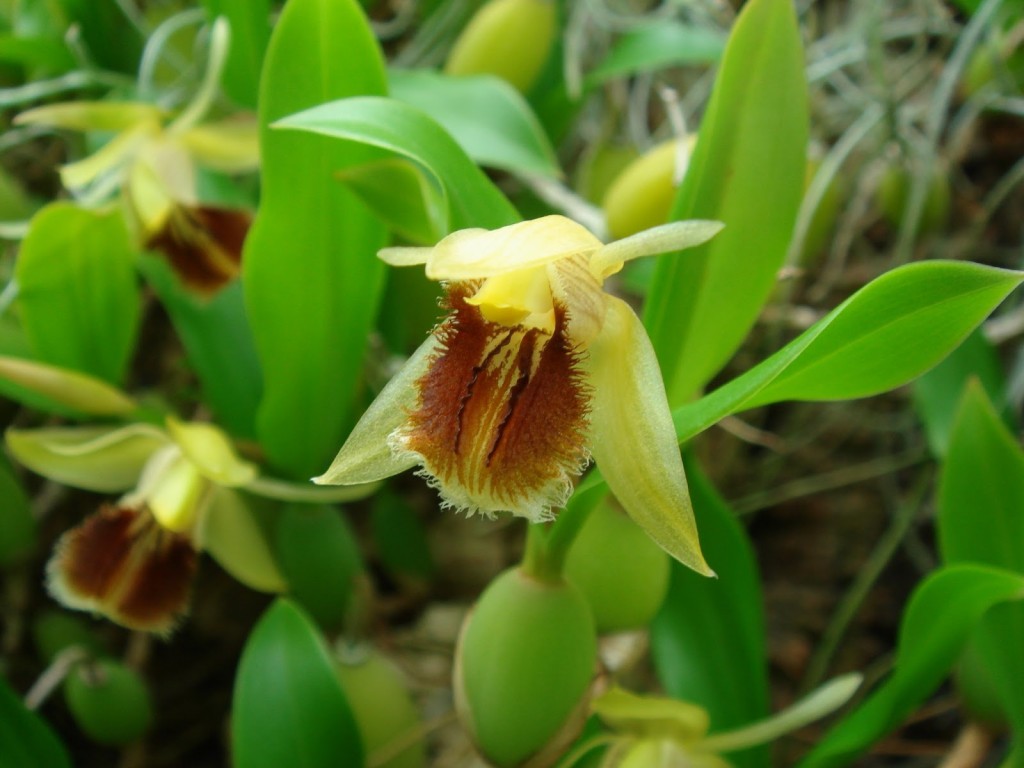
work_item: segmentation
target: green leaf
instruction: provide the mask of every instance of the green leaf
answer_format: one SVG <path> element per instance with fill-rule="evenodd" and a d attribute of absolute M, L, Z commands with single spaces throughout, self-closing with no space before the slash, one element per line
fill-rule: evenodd
<path fill-rule="evenodd" d="M 696 463 L 688 456 L 686 470 L 695 514 L 698 520 L 704 556 L 721 577 L 710 580 L 673 561 L 669 593 L 651 628 L 651 652 L 660 682 L 672 697 L 700 705 L 709 712 L 712 732 L 731 730 L 761 719 L 769 714 L 765 660 L 763 601 L 756 562 L 747 534 Z M 748 768 L 769 765 L 767 749 L 757 748 L 730 756 L 731 763 Z"/>
<path fill-rule="evenodd" d="M 914 591 L 900 626 L 895 671 L 873 694 L 852 713 L 831 729 L 799 766 L 803 768 L 819 768 L 849 765 L 874 742 L 897 726 L 938 687 L 949 671 L 978 621 L 992 607 L 1009 600 L 1024 599 L 1024 576 L 1006 571 L 970 565 L 957 565 L 943 568 L 932 574 Z"/>
<path fill-rule="evenodd" d="M 481 165 L 519 173 L 558 177 L 561 173 L 555 153 L 542 127 L 528 104 L 518 91 L 502 79 L 492 76 L 451 77 L 431 70 L 390 70 L 389 75 L 390 96 L 421 110 L 433 119 L 452 136 L 472 159 Z"/>
<path fill-rule="evenodd" d="M 362 562 L 358 545 L 347 523 L 337 509 L 323 505 L 291 504 L 281 510 L 277 523 L 275 541 L 279 563 L 292 596 L 325 630 L 337 631 L 342 628 L 352 605 L 357 579 L 362 572 Z"/>
<path fill-rule="evenodd" d="M 19 286 L 19 305 L 23 324 L 35 354 L 41 361 L 90 374 L 114 384 L 122 380 L 133 349 L 139 323 L 140 312 L 134 265 L 136 256 L 120 211 L 100 213 L 83 209 L 69 203 L 58 202 L 45 207 L 32 220 L 18 259 L 15 275 Z"/>
<path fill-rule="evenodd" d="M 280 599 L 275 601 L 254 628 L 243 651 L 235 683 L 232 708 L 231 737 L 235 768 L 334 768 L 340 765 L 363 766 L 363 749 L 352 711 L 342 691 L 333 662 L 321 636 L 306 615 L 289 600 Z"/>
<path fill-rule="evenodd" d="M 1005 382 L 998 354 L 979 328 L 971 334 L 944 360 L 914 383 L 913 392 L 915 407 L 924 425 L 932 453 L 937 457 L 945 457 L 953 421 L 964 387 L 970 378 L 977 377 L 992 400 L 997 403 L 1006 403 Z M 1005 419 L 1012 419 L 1010 409 L 1005 407 Z"/>
<path fill-rule="evenodd" d="M 242 107 L 256 108 L 261 69 L 270 34 L 270 0 L 202 0 L 210 21 L 219 16 L 225 16 L 231 29 L 231 42 L 223 76 L 223 86 L 228 95 Z"/>
<path fill-rule="evenodd" d="M 979 382 L 975 380 L 968 385 L 956 413 L 939 488 L 938 517 L 938 538 L 943 561 L 948 564 L 973 563 L 1003 568 L 1024 576 L 1024 452 L 1002 422 Z M 995 686 L 1017 733 L 1024 734 L 1024 666 L 1019 651 L 1024 645 L 1024 605 L 1003 605 L 985 617 L 972 639 L 972 646 Z"/>
<path fill-rule="evenodd" d="M 411 506 L 400 496 L 385 488 L 375 496 L 370 523 L 374 540 L 381 562 L 393 574 L 419 581 L 427 580 L 433 575 L 436 569 L 427 541 L 427 533 L 424 525 Z"/>
<path fill-rule="evenodd" d="M 0 677 L 0 754 L 3 766 L 13 768 L 20 766 L 38 766 L 48 768 L 71 768 L 71 763 L 68 754 L 59 739 L 46 722 L 33 712 L 27 709 L 4 679 Z"/>
<path fill-rule="evenodd" d="M 749 371 L 697 401 L 674 410 L 673 416 L 680 442 L 690 438 L 726 416 L 756 406 L 786 400 L 833 400 L 866 397 L 905 384 L 935 365 L 971 332 L 1024 278 L 1024 273 L 967 263 L 935 260 L 906 265 L 878 277 L 785 347 Z"/>
<path fill-rule="evenodd" d="M 725 364 L 745 337 L 775 284 L 776 273 L 783 264 L 803 192 L 808 131 L 807 93 L 800 36 L 792 0 L 752 0 L 744 6 L 731 35 L 689 167 L 673 208 L 673 219 L 705 219 L 723 221 L 726 229 L 705 245 L 681 255 L 659 258 L 643 317 L 659 359 L 672 406 L 687 401 Z"/>
<path fill-rule="evenodd" d="M 141 265 L 144 274 L 163 304 L 184 347 L 191 367 L 202 385 L 203 402 L 210 407 L 217 419 L 236 437 L 254 438 L 256 413 L 262 391 L 261 370 L 244 305 L 242 286 L 235 280 L 209 299 L 199 298 L 182 286 L 165 259 L 145 258 Z"/>
<path fill-rule="evenodd" d="M 36 526 L 28 498 L 15 477 L 6 459 L 0 456 L 0 497 L 4 502 L 0 509 L 0 566 L 15 562 L 31 551 L 36 542 Z"/>
<path fill-rule="evenodd" d="M 338 174 L 338 179 L 358 195 L 365 205 L 381 218 L 396 235 L 410 242 L 421 245 L 432 245 L 442 238 L 447 219 L 447 211 L 437 208 L 438 196 L 432 193 L 430 182 L 418 166 L 401 158 L 387 158 L 350 168 Z"/>
<path fill-rule="evenodd" d="M 717 30 L 665 20 L 654 23 L 644 24 L 630 30 L 615 43 L 601 63 L 587 75 L 586 86 L 593 86 L 614 78 L 662 69 L 669 66 L 714 64 L 719 61 L 725 48 L 725 37 Z"/>
<path fill-rule="evenodd" d="M 392 99 L 367 97 L 349 99 L 320 106 L 278 122 L 276 127 L 302 130 L 371 145 L 395 153 L 416 163 L 428 174 L 433 192 L 438 198 L 437 207 L 448 212 L 446 232 L 469 227 L 496 228 L 516 222 L 519 218 L 513 207 L 472 161 L 448 133 L 429 117 L 415 108 Z"/>
<path fill-rule="evenodd" d="M 352 424 L 365 353 L 383 282 L 383 265 L 374 255 L 386 240 L 383 226 L 333 174 L 377 157 L 368 148 L 311 135 L 270 130 L 270 123 L 308 107 L 355 94 L 382 93 L 385 86 L 381 55 L 361 10 L 353 0 L 291 0 L 285 6 L 268 48 L 261 87 L 260 108 L 263 200 L 246 243 L 242 267 L 246 306 L 263 371 L 264 394 L 257 420 L 257 432 L 272 464 L 291 478 L 307 478 L 324 470 Z"/>

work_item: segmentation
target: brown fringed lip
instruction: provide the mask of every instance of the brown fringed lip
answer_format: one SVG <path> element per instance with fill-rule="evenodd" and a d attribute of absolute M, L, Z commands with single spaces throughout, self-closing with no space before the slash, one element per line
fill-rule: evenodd
<path fill-rule="evenodd" d="M 243 210 L 206 206 L 179 206 L 174 208 L 161 229 L 146 238 L 145 247 L 159 252 L 165 256 L 184 284 L 193 291 L 205 296 L 213 295 L 237 276 L 241 269 L 242 250 L 252 219 L 250 214 Z"/>
<path fill-rule="evenodd" d="M 47 568 L 49 590 L 59 602 L 71 608 L 95 611 L 130 629 L 166 634 L 173 630 L 187 612 L 197 561 L 196 551 L 189 537 L 162 529 L 147 509 L 108 504 L 63 535 Z"/>
<path fill-rule="evenodd" d="M 532 519 L 545 519 L 569 497 L 573 481 L 589 460 L 585 445 L 588 422 L 589 389 L 579 368 L 582 354 L 567 337 L 565 307 L 556 306 L 554 331 L 488 322 L 477 307 L 465 302 L 477 287 L 471 283 L 451 283 L 447 288 L 447 304 L 452 314 L 435 330 L 441 345 L 417 385 L 419 397 L 416 407 L 410 410 L 406 425 L 392 438 L 398 448 L 415 454 L 423 464 L 423 472 L 438 487 L 447 506 L 489 514 L 512 509 L 526 511 Z"/>

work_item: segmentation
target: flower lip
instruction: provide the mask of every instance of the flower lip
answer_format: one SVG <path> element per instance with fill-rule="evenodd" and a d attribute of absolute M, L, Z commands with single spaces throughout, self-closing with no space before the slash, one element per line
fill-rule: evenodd
<path fill-rule="evenodd" d="M 413 455 L 423 466 L 423 475 L 440 490 L 445 506 L 489 515 L 511 509 L 533 520 L 550 519 L 552 508 L 563 505 L 572 491 L 572 481 L 589 461 L 585 443 L 589 390 L 579 370 L 579 352 L 565 334 L 565 308 L 555 307 L 556 326 L 551 335 L 541 329 L 490 323 L 466 300 L 472 284 L 456 283 L 449 286 L 450 316 L 436 332 L 442 345 L 419 382 L 418 406 L 409 411 L 407 422 L 387 439 L 396 453 Z"/>
<path fill-rule="evenodd" d="M 47 568 L 49 591 L 62 603 L 73 608 L 98 611 L 129 628 L 168 634 L 186 613 L 197 559 L 195 550 L 188 537 L 163 530 L 145 507 L 106 506 L 63 535 Z"/>

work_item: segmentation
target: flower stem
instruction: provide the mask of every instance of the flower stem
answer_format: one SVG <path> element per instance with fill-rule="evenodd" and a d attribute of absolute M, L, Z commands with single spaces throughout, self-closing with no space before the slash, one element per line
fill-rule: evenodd
<path fill-rule="evenodd" d="M 588 481 L 581 487 L 548 529 L 539 524 L 528 525 L 526 548 L 522 564 L 525 573 L 542 581 L 561 580 L 569 551 L 590 513 L 602 499 L 607 491 L 603 483 L 593 483 Z"/>
<path fill-rule="evenodd" d="M 532 578 L 544 582 L 558 582 L 561 578 L 560 570 L 551 563 L 548 550 L 548 529 L 543 523 L 528 523 L 527 528 L 527 534 L 524 555 L 520 566 L 523 573 Z"/>

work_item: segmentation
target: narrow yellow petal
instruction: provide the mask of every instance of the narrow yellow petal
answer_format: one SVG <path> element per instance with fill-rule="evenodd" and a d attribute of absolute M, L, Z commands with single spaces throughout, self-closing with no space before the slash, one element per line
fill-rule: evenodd
<path fill-rule="evenodd" d="M 18 461 L 39 474 L 70 486 L 103 493 L 123 492 L 135 486 L 144 467 L 152 454 L 169 443 L 168 438 L 162 431 L 145 424 L 134 424 L 123 427 L 60 427 L 26 430 L 9 429 L 5 434 L 6 443 L 11 453 Z"/>
<path fill-rule="evenodd" d="M 170 416 L 167 421 L 168 432 L 182 452 L 203 476 L 222 486 L 235 487 L 244 485 L 252 481 L 257 475 L 256 467 L 251 463 L 243 460 L 238 456 L 225 433 L 212 424 L 195 422 L 182 422 Z"/>
<path fill-rule="evenodd" d="M 378 258 L 391 266 L 397 267 L 414 266 L 426 264 L 433 249 L 432 247 L 389 247 L 381 249 L 378 253 Z"/>
<path fill-rule="evenodd" d="M 469 229 L 456 232 L 448 236 L 435 246 L 427 262 L 426 273 L 431 280 L 463 280 L 484 278 L 544 264 L 581 253 L 590 253 L 601 247 L 600 241 L 580 224 L 562 216 L 552 215 L 511 225 L 494 230 Z"/>
<path fill-rule="evenodd" d="M 710 725 L 710 719 L 706 710 L 693 703 L 657 696 L 641 696 L 616 686 L 606 691 L 592 703 L 592 711 L 614 731 L 642 738 L 657 738 L 670 739 L 681 744 L 690 744 L 704 737 Z"/>
<path fill-rule="evenodd" d="M 318 484 L 350 485 L 373 482 L 399 473 L 417 464 L 417 458 L 405 454 L 395 455 L 389 444 L 389 436 L 407 421 L 410 410 L 416 407 L 419 397 L 417 383 L 425 372 L 439 346 L 437 339 L 432 333 L 380 393 L 361 418 L 325 473 L 312 479 Z"/>
<path fill-rule="evenodd" d="M 114 171 L 131 160 L 153 136 L 154 126 L 146 124 L 141 124 L 116 136 L 97 151 L 81 160 L 62 166 L 60 172 L 62 182 L 67 189 L 78 192 L 96 179 L 102 174 Z"/>
<path fill-rule="evenodd" d="M 259 166 L 258 122 L 254 119 L 243 119 L 237 118 L 202 124 L 192 128 L 180 136 L 181 143 L 194 158 L 203 166 L 227 173 L 241 173 L 256 170 Z"/>
<path fill-rule="evenodd" d="M 251 588 L 261 592 L 282 593 L 288 588 L 274 556 L 269 543 L 252 510 L 242 495 L 229 488 L 215 488 L 200 524 L 197 543 L 199 548 L 208 551 L 221 566 L 240 582 Z"/>
<path fill-rule="evenodd" d="M 646 256 L 677 251 L 697 246 L 709 240 L 725 227 L 721 222 L 702 220 L 690 220 L 666 224 L 648 229 L 604 246 L 593 255 L 590 262 L 591 271 L 600 281 L 620 270 L 626 261 Z"/>
<path fill-rule="evenodd" d="M 685 475 L 661 375 L 653 349 L 640 321 L 625 302 L 609 295 L 603 329 L 590 346 L 587 365 L 593 394 L 591 414 L 591 452 L 610 488 L 630 516 L 667 552 L 685 565 L 704 575 L 714 575 L 702 556 Z"/>
<path fill-rule="evenodd" d="M 112 102 L 70 102 L 50 105 L 29 110 L 18 115 L 13 122 L 19 125 L 40 125 L 79 131 L 97 131 L 118 132 L 126 130 L 143 122 L 159 122 L 166 116 L 166 112 L 157 106 L 138 102 Z"/>

